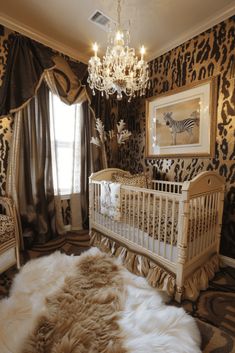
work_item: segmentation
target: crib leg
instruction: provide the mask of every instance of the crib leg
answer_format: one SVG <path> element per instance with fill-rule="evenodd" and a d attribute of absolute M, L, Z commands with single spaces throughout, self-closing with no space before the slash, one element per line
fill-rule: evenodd
<path fill-rule="evenodd" d="M 15 250 L 16 252 L 16 261 L 17 269 L 19 270 L 21 266 L 20 263 L 20 255 L 18 245 L 17 245 Z"/>
<path fill-rule="evenodd" d="M 176 285 L 175 300 L 179 303 L 181 303 L 182 296 L 183 292 L 183 287 L 177 286 Z"/>

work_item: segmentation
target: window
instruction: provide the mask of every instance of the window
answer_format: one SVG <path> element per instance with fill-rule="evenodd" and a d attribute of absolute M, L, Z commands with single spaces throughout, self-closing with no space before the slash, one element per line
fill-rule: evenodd
<path fill-rule="evenodd" d="M 70 106 L 64 103 L 54 94 L 50 93 L 50 127 L 52 151 L 53 175 L 54 190 L 55 194 L 66 195 L 80 192 L 80 163 L 81 157 L 80 153 L 81 149 L 81 138 L 80 134 L 81 130 L 80 125 L 80 120 L 81 104 L 75 104 Z"/>

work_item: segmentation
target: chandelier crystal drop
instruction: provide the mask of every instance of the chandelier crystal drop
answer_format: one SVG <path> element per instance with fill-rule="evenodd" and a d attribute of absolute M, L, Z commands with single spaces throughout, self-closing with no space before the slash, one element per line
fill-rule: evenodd
<path fill-rule="evenodd" d="M 146 90 L 149 78 L 148 65 L 144 60 L 145 48 L 142 46 L 140 51 L 141 55 L 139 60 L 135 54 L 135 50 L 129 47 L 130 38 L 129 31 L 121 29 L 120 16 L 121 9 L 120 0 L 118 0 L 118 4 L 117 8 L 118 18 L 117 30 L 109 33 L 108 40 L 108 45 L 106 49 L 106 53 L 102 60 L 97 56 L 98 48 L 96 42 L 93 47 L 94 56 L 90 58 L 88 65 L 88 71 L 89 75 L 88 80 L 89 85 L 94 95 L 95 95 L 95 89 L 100 91 L 108 97 L 116 92 L 118 101 L 122 99 L 124 93 L 129 97 L 129 101 L 137 95 L 143 96 Z"/>

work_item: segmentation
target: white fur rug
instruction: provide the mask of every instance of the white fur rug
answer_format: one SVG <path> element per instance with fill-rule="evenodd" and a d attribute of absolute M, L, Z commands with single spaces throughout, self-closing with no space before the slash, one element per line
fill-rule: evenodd
<path fill-rule="evenodd" d="M 131 353 L 200 353 L 200 335 L 194 319 L 181 308 L 166 305 L 161 294 L 149 286 L 145 279 L 131 274 L 114 259 L 110 260 L 118 266 L 118 279 L 122 293 L 114 316 L 112 313 L 112 325 L 117 321 L 116 330 L 118 330 L 119 348 L 110 341 L 107 345 L 102 341 L 102 349 L 99 346 L 104 337 L 97 338 L 94 327 L 92 333 L 93 341 L 91 349 L 84 345 L 82 351 L 73 341 L 73 348 L 66 349 L 64 344 L 57 342 L 49 348 L 36 348 L 32 351 L 32 345 L 37 345 L 36 339 L 30 341 L 31 346 L 26 347 L 25 343 L 38 325 L 39 318 L 48 314 L 48 302 L 52 302 L 65 283 L 69 284 L 68 277 L 75 279 L 82 263 L 84 271 L 84 264 L 93 257 L 101 260 L 109 257 L 108 255 L 102 254 L 97 248 L 93 248 L 78 257 L 65 255 L 58 252 L 48 256 L 33 260 L 27 263 L 15 277 L 9 298 L 3 299 L 0 303 L 0 353 L 22 353 L 26 352 L 49 353 L 72 353 L 89 352 L 118 353 L 122 352 Z M 102 304 L 105 312 L 105 303 L 112 301 L 110 294 L 104 298 L 96 299 L 98 304 Z M 104 296 L 107 284 L 111 283 L 109 279 L 100 292 L 101 282 L 97 291 Z M 99 324 L 103 319 L 96 314 L 95 319 L 98 331 Z M 89 320 L 92 321 L 92 313 L 96 311 L 92 309 L 89 313 Z M 101 270 L 105 276 L 105 269 L 101 267 Z M 118 288 L 113 288 L 113 292 L 118 292 Z M 57 341 L 62 337 L 57 335 Z M 80 334 L 77 328 L 76 335 Z M 87 290 L 88 284 L 83 289 Z M 77 318 L 81 317 L 82 307 L 81 312 Z"/>

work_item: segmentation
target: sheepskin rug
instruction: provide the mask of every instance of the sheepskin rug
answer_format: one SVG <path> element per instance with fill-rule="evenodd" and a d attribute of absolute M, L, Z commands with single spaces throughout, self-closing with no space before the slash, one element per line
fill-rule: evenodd
<path fill-rule="evenodd" d="M 151 288 L 145 280 L 130 273 L 116 260 L 101 252 L 96 248 L 92 248 L 78 257 L 65 255 L 58 252 L 48 256 L 32 260 L 25 265 L 15 277 L 9 298 L 3 299 L 0 303 L 0 353 L 7 353 L 155 353 L 200 353 L 200 335 L 195 322 L 183 309 L 166 305 L 161 293 Z"/>

